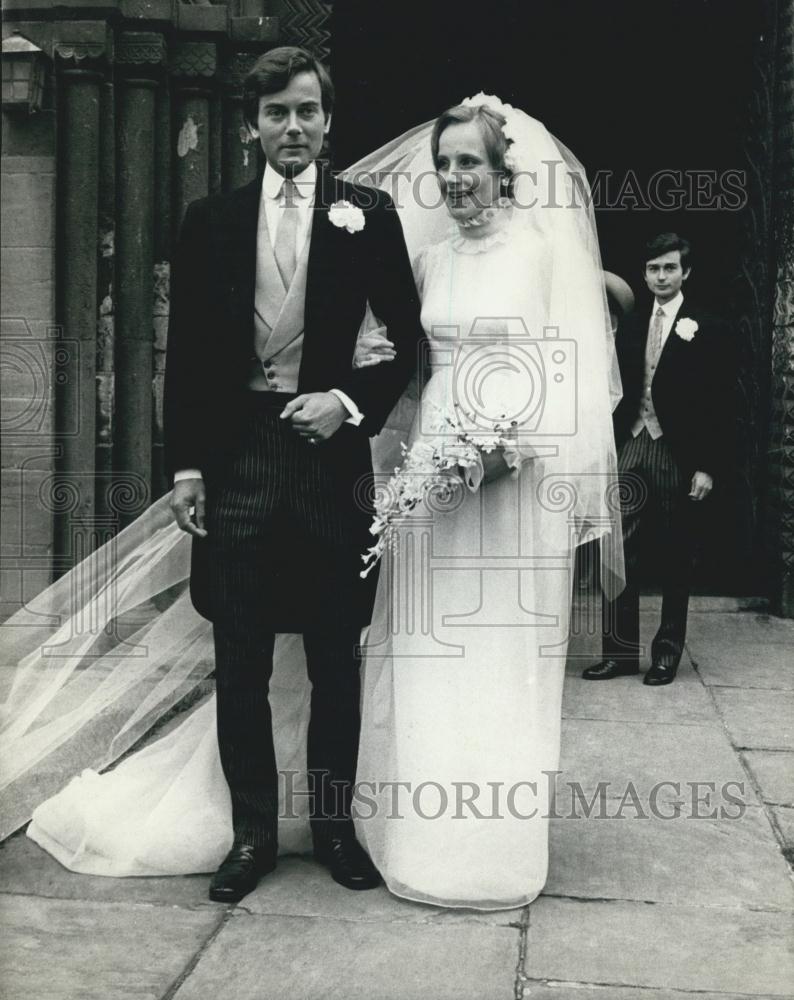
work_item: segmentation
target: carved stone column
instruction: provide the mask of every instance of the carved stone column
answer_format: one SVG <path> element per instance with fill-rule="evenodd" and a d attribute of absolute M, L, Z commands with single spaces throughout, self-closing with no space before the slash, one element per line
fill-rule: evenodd
<path fill-rule="evenodd" d="M 118 282 L 116 326 L 116 430 L 114 452 L 114 470 L 140 492 L 141 508 L 149 501 L 152 455 L 153 297 L 154 256 L 153 252 L 155 152 L 152 140 L 155 130 L 155 93 L 165 60 L 165 43 L 161 34 L 146 32 L 126 32 L 121 35 L 117 49 L 116 62 L 119 72 L 119 127 L 117 135 L 117 172 L 118 194 L 116 253 L 118 273 L 124 278 Z M 135 511 L 125 512 L 124 520 L 129 520 Z"/>
<path fill-rule="evenodd" d="M 742 130 L 742 166 L 746 179 L 747 201 L 741 212 L 742 236 L 735 274 L 731 283 L 730 315 L 736 330 L 738 371 L 737 470 L 735 494 L 728 499 L 736 511 L 736 521 L 731 531 L 732 546 L 722 546 L 726 576 L 733 566 L 738 571 L 737 588 L 746 595 L 769 596 L 770 580 L 769 552 L 775 547 L 770 538 L 767 483 L 772 319 L 769 306 L 773 296 L 773 262 L 772 177 L 774 157 L 773 113 L 774 103 L 774 76 L 769 72 L 775 61 L 775 0 L 762 0 L 763 28 L 754 39 L 751 82 Z"/>
<path fill-rule="evenodd" d="M 60 22 L 54 48 L 59 76 L 59 198 L 57 314 L 64 333 L 65 347 L 56 377 L 56 440 L 58 448 L 53 504 L 55 523 L 56 575 L 71 565 L 75 557 L 73 541 L 76 524 L 91 523 L 95 509 L 96 346 L 97 299 L 99 143 L 101 87 L 112 44 L 106 23 L 101 21 Z"/>
<path fill-rule="evenodd" d="M 98 221 L 98 237 L 99 247 L 97 283 L 96 418 L 96 462 L 97 484 L 106 487 L 98 489 L 96 497 L 96 514 L 100 517 L 109 514 L 107 488 L 112 477 L 113 459 L 114 359 L 115 271 L 115 214 L 116 210 L 115 161 L 116 156 L 115 133 L 115 86 L 111 79 L 101 85 L 100 98 Z"/>
<path fill-rule="evenodd" d="M 169 81 L 166 76 L 156 96 L 155 127 L 154 273 L 153 333 L 154 337 L 153 366 L 153 403 L 152 488 L 153 497 L 159 497 L 172 485 L 165 480 L 163 449 L 163 390 L 170 295 L 170 265 L 172 241 L 171 210 L 172 149 L 171 136 L 171 97 Z"/>
<path fill-rule="evenodd" d="M 259 143 L 251 134 L 245 122 L 243 111 L 243 81 L 257 57 L 257 53 L 239 53 L 232 56 L 227 63 L 225 77 L 223 152 L 223 189 L 228 191 L 244 185 L 255 178 L 257 172 L 259 157 Z"/>
<path fill-rule="evenodd" d="M 769 448 L 770 470 L 770 507 L 777 544 L 773 550 L 773 570 L 772 609 L 787 617 L 794 617 L 794 132 L 791 125 L 794 118 L 794 0 L 780 0 L 778 17 L 775 110 L 775 168 L 773 178 L 774 243 L 776 267 L 774 280 L 775 292 L 772 339 L 772 400 Z"/>
<path fill-rule="evenodd" d="M 172 129 L 175 134 L 174 185 L 174 202 L 172 206 L 172 220 L 177 231 L 189 203 L 208 194 L 209 188 L 211 131 L 210 102 L 214 88 L 214 79 L 217 68 L 216 45 L 211 42 L 188 42 L 177 42 L 172 51 L 171 73 L 175 94 Z"/>

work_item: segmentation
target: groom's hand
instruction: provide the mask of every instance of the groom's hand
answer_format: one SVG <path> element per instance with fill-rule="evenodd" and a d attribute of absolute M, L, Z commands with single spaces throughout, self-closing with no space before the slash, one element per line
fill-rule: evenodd
<path fill-rule="evenodd" d="M 317 392 L 300 395 L 288 403 L 280 415 L 281 419 L 290 420 L 293 429 L 301 436 L 314 443 L 328 440 L 339 428 L 348 416 L 346 408 L 336 395 L 330 392 Z"/>
<path fill-rule="evenodd" d="M 170 508 L 179 527 L 184 531 L 197 537 L 204 538 L 208 536 L 204 526 L 205 522 L 205 513 L 206 493 L 204 481 L 200 478 L 191 478 L 178 481 L 174 485 L 170 503 Z"/>

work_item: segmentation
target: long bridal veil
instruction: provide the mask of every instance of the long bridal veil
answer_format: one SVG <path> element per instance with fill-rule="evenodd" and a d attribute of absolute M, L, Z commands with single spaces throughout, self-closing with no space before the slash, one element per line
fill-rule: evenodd
<path fill-rule="evenodd" d="M 84 770 L 100 771 L 119 759 L 180 702 L 197 693 L 214 669 L 211 626 L 194 611 L 187 592 L 191 541 L 173 522 L 165 495 L 129 526 L 20 609 L 0 627 L 0 840 L 24 824 L 36 808 Z M 619 523 L 603 481 L 615 465 L 606 385 L 615 403 L 619 391 L 589 190 L 582 166 L 533 119 L 520 119 L 530 131 L 538 169 L 548 160 L 562 166 L 562 194 L 580 203 L 566 211 L 550 212 L 549 180 L 536 181 L 537 211 L 529 206 L 533 192 L 520 181 L 515 195 L 527 198 L 525 217 L 549 241 L 546 280 L 552 296 L 551 316 L 560 318 L 561 335 L 576 339 L 580 370 L 590 376 L 578 382 L 579 412 L 589 414 L 586 426 L 563 442 L 559 464 L 563 479 L 545 484 L 545 504 L 569 504 L 573 545 L 601 536 L 602 578 L 608 593 L 620 588 L 622 573 Z M 349 168 L 342 174 L 354 181 L 373 183 L 393 195 L 411 254 L 444 235 L 450 223 L 435 191 L 428 123 L 410 131 Z M 282 693 L 274 714 L 275 727 L 289 727 L 293 754 L 279 766 L 298 769 L 308 700 L 302 649 L 296 636 L 280 636 L 274 682 Z M 376 471 L 392 472 L 416 405 L 416 392 L 408 391 L 372 448 Z M 200 754 L 202 734 L 212 730 L 205 706 L 187 718 L 174 733 L 193 725 L 195 751 Z M 206 870 L 214 866 L 214 858 L 190 858 L 186 870 Z M 150 870 L 164 870 L 156 857 Z M 377 322 L 368 315 L 364 329 Z"/>

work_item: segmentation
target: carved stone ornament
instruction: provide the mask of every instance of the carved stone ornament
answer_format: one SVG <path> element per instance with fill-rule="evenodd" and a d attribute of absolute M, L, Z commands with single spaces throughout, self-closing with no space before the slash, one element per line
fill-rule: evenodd
<path fill-rule="evenodd" d="M 172 74 L 177 77 L 211 77 L 215 75 L 217 68 L 217 61 L 216 44 L 209 42 L 179 42 L 172 48 L 171 69 Z"/>
<path fill-rule="evenodd" d="M 133 66 L 152 65 L 160 65 L 165 63 L 167 50 L 164 37 L 158 33 L 148 32 L 126 32 L 121 35 L 116 47 L 116 64 Z"/>
<path fill-rule="evenodd" d="M 110 61 L 113 57 L 113 38 L 106 21 L 83 21 L 74 20 L 58 22 L 55 33 L 54 46 L 55 53 L 60 59 L 80 63 L 84 61 Z"/>
<path fill-rule="evenodd" d="M 326 61 L 330 52 L 330 28 L 331 4 L 317 0 L 282 0 L 280 10 L 281 33 L 285 44 L 297 45 L 306 49 L 319 59 Z"/>

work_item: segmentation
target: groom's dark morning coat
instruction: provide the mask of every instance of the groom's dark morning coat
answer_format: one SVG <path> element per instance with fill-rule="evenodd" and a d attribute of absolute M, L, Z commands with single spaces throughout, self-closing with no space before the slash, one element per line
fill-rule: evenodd
<path fill-rule="evenodd" d="M 373 540 L 368 531 L 372 508 L 362 481 L 371 471 L 369 437 L 377 433 L 413 373 L 422 334 L 417 293 L 397 213 L 386 193 L 341 182 L 319 164 L 306 277 L 303 348 L 298 380 L 298 394 L 339 389 L 353 400 L 365 417 L 357 428 L 345 422 L 330 440 L 316 446 L 330 469 L 346 524 L 350 563 L 349 586 L 327 596 L 332 608 L 349 615 L 351 598 L 357 603 L 356 619 L 362 624 L 369 621 L 376 573 L 362 584 L 360 555 Z M 231 193 L 208 197 L 189 205 L 173 263 L 165 390 L 165 438 L 167 471 L 200 468 L 210 492 L 220 482 L 236 457 L 250 417 L 251 392 L 245 388 L 254 355 L 254 308 L 257 253 L 257 230 L 262 174 L 253 182 Z M 397 352 L 395 361 L 354 371 L 352 365 L 357 335 L 368 301 L 374 314 L 386 325 Z M 208 584 L 208 542 L 194 539 L 190 594 L 198 611 L 210 619 L 216 618 Z M 329 206 L 343 199 L 364 210 L 365 227 L 353 234 L 329 221 Z M 279 581 L 279 588 L 310 590 L 315 575 L 309 550 L 295 551 L 295 579 Z M 273 631 L 303 631 L 300 622 L 273 620 Z M 267 475 L 278 476 L 276 465 Z"/>

